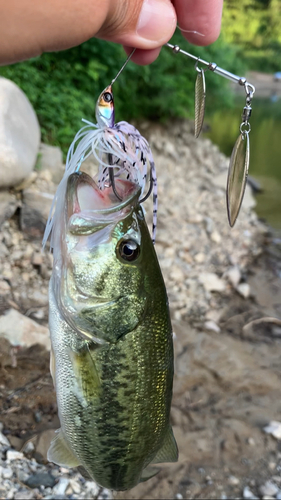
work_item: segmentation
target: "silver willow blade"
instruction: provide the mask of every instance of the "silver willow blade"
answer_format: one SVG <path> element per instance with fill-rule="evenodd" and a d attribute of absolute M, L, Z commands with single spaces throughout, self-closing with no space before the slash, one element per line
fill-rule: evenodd
<path fill-rule="evenodd" d="M 238 216 L 243 199 L 245 190 L 248 173 L 250 156 L 250 150 L 249 131 L 243 131 L 239 136 L 234 146 L 231 157 L 227 182 L 226 197 L 228 218 L 230 226 L 233 227 Z"/>
<path fill-rule="evenodd" d="M 206 87 L 204 69 L 197 69 L 197 76 L 195 86 L 195 137 L 198 138 L 202 129 L 204 119 L 205 109 Z"/>

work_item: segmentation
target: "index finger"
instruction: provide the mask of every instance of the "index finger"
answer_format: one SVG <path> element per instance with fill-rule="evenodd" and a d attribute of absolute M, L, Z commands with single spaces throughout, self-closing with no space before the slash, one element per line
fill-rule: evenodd
<path fill-rule="evenodd" d="M 220 32 L 223 0 L 172 0 L 177 13 L 178 25 L 181 30 L 184 37 L 191 43 L 198 45 L 207 45 L 213 43 L 218 37 Z"/>

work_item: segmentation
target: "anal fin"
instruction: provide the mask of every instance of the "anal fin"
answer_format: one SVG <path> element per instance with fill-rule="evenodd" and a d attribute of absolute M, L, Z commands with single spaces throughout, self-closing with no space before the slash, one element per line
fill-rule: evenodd
<path fill-rule="evenodd" d="M 171 426 L 169 426 L 162 446 L 158 452 L 156 454 L 151 463 L 154 464 L 162 463 L 167 462 L 177 462 L 178 458 L 178 449 L 176 441 L 174 436 L 173 431 Z"/>
<path fill-rule="evenodd" d="M 51 444 L 47 454 L 47 459 L 51 462 L 64 467 L 76 467 L 81 464 L 70 449 L 62 433 L 61 429 L 58 429 L 55 438 L 51 442 Z"/>

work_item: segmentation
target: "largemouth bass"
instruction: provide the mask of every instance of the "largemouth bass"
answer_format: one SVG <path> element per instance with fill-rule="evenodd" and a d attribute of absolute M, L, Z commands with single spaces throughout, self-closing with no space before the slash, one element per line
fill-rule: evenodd
<path fill-rule="evenodd" d="M 115 180 L 116 188 L 121 195 L 122 201 L 117 200 L 110 186 L 101 191 L 91 177 L 84 173 L 74 173 L 69 176 L 64 196 L 59 201 L 56 224 L 53 230 L 54 266 L 50 286 L 50 327 L 52 347 L 51 370 L 57 395 L 58 410 L 61 426 L 48 452 L 48 459 L 60 465 L 70 467 L 80 466 L 101 486 L 116 490 L 127 490 L 159 472 L 151 464 L 177 461 L 178 450 L 169 421 L 173 378 L 173 342 L 166 290 L 157 258 L 139 201 L 140 189 L 135 183 L 120 179 Z"/>

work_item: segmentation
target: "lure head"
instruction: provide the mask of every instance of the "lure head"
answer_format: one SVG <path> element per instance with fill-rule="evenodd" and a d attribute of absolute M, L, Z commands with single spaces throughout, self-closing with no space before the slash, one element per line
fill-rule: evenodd
<path fill-rule="evenodd" d="M 115 114 L 114 111 L 114 102 L 112 90 L 112 86 L 110 85 L 106 87 L 99 97 L 96 104 L 96 116 L 97 122 L 100 127 L 113 127 L 114 125 Z"/>

